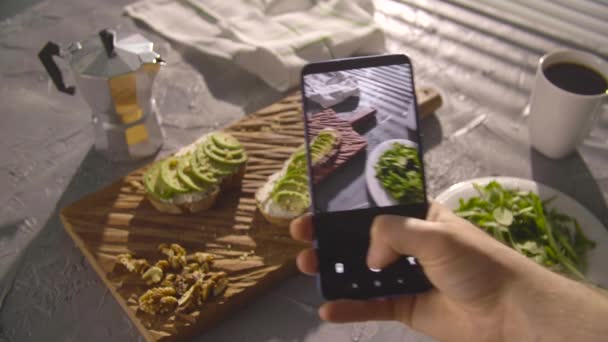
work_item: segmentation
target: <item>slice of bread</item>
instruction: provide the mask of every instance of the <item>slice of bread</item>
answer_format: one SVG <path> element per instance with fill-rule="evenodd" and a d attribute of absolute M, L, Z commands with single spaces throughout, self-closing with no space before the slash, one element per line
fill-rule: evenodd
<path fill-rule="evenodd" d="M 150 194 L 147 194 L 147 198 L 154 207 L 159 211 L 164 213 L 177 214 L 194 213 L 211 208 L 215 203 L 220 192 L 220 187 L 215 187 L 212 191 L 202 194 L 201 193 L 192 200 L 179 202 L 172 200 L 162 200 Z"/>
<path fill-rule="evenodd" d="M 290 225 L 291 221 L 297 217 L 283 217 L 273 216 L 269 214 L 262 210 L 260 210 L 260 211 L 266 220 L 270 223 L 276 226 L 281 227 L 287 227 Z"/>
<path fill-rule="evenodd" d="M 288 226 L 292 219 L 298 216 L 298 213 L 296 213 L 284 210 L 274 202 L 271 197 L 271 193 L 278 180 L 280 180 L 285 173 L 285 167 L 280 171 L 275 173 L 270 176 L 267 181 L 255 194 L 256 204 L 258 208 L 267 221 L 275 225 L 285 227 L 283 226 Z"/>

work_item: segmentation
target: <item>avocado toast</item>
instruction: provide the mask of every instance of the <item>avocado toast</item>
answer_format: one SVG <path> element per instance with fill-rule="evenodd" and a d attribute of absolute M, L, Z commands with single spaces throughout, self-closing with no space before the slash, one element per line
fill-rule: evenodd
<path fill-rule="evenodd" d="M 144 175 L 144 184 L 148 198 L 154 207 L 161 212 L 178 214 L 188 212 L 195 212 L 208 209 L 214 204 L 221 190 L 238 186 L 243 178 L 247 155 L 243 147 L 237 139 L 227 133 L 221 132 L 213 132 L 199 139 L 195 143 L 184 148 L 171 157 L 157 162 L 150 166 Z"/>
<path fill-rule="evenodd" d="M 305 148 L 301 145 L 284 164 L 283 168 L 269 177 L 267 181 L 255 194 L 256 203 L 260 211 L 269 222 L 279 226 L 287 226 L 291 220 L 303 214 L 310 208 L 310 196 L 308 187 L 307 164 Z M 311 163 L 313 168 L 328 162 L 336 155 L 341 142 L 341 135 L 336 129 L 327 128 L 320 131 L 310 144 Z"/>

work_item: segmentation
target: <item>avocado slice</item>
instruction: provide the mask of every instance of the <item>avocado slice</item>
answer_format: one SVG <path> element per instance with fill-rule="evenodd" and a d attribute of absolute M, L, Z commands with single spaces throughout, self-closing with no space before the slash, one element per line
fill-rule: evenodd
<path fill-rule="evenodd" d="M 209 139 L 202 144 L 204 153 L 212 160 L 219 163 L 226 164 L 232 166 L 238 166 L 244 163 L 247 159 L 246 154 L 242 148 L 237 150 L 229 150 L 220 148 L 213 143 L 212 139 Z"/>
<path fill-rule="evenodd" d="M 300 193 L 293 191 L 285 190 L 281 190 L 272 195 L 273 200 L 280 206 L 287 210 L 295 212 L 299 212 L 304 211 L 309 208 L 310 204 L 310 200 L 308 195 Z"/>
<path fill-rule="evenodd" d="M 219 179 L 216 174 L 211 168 L 208 158 L 204 154 L 200 160 L 198 157 L 196 152 L 190 155 L 190 165 L 192 173 L 192 176 L 202 183 L 212 185 L 219 183 Z"/>
<path fill-rule="evenodd" d="M 162 193 L 168 195 L 171 193 L 183 193 L 190 192 L 188 186 L 180 181 L 177 175 L 179 162 L 179 159 L 175 157 L 171 157 L 161 162 L 160 168 L 160 184 L 162 184 Z"/>
<path fill-rule="evenodd" d="M 283 176 L 280 181 L 283 180 L 288 180 L 300 183 L 306 185 L 308 185 L 308 178 L 305 173 L 301 173 L 296 172 L 292 173 L 288 173 Z"/>
<path fill-rule="evenodd" d="M 191 189 L 198 192 L 204 191 L 208 187 L 209 183 L 200 182 L 193 174 L 191 163 L 191 155 L 187 154 L 179 158 L 179 162 L 177 170 L 177 174 L 178 178 L 181 182 L 185 184 Z"/>
<path fill-rule="evenodd" d="M 292 178 L 283 178 L 278 182 L 277 182 L 273 189 L 273 194 L 277 192 L 286 190 L 288 191 L 292 191 L 304 194 L 304 193 L 308 193 L 308 186 L 306 183 L 300 182 Z"/>
<path fill-rule="evenodd" d="M 211 135 L 211 139 L 215 145 L 221 148 L 231 150 L 242 150 L 243 148 L 240 142 L 230 134 L 223 132 L 216 132 Z"/>
<path fill-rule="evenodd" d="M 160 171 L 160 163 L 155 163 L 149 168 L 148 168 L 144 174 L 143 179 L 144 186 L 148 194 L 158 197 L 156 193 L 157 183 L 159 179 Z"/>
<path fill-rule="evenodd" d="M 293 157 L 289 163 L 287 167 L 287 173 L 292 173 L 297 172 L 306 173 L 307 164 L 306 155 L 303 153 L 299 153 Z"/>
<path fill-rule="evenodd" d="M 199 165 L 204 165 L 207 170 L 215 175 L 216 178 L 219 178 L 231 175 L 236 171 L 236 167 L 234 165 L 224 164 L 220 163 L 209 158 L 205 152 L 204 143 L 197 146 L 195 153 L 195 157 Z"/>
<path fill-rule="evenodd" d="M 317 162 L 322 159 L 326 155 L 331 152 L 334 147 L 334 143 L 336 142 L 336 137 L 334 131 L 330 130 L 322 130 L 315 138 L 311 144 L 310 148 L 311 154 L 311 160 L 313 164 Z"/>

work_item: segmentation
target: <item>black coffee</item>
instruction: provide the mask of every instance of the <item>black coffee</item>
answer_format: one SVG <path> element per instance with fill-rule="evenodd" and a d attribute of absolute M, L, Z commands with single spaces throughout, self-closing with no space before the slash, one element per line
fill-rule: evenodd
<path fill-rule="evenodd" d="M 585 95 L 595 95 L 605 93 L 608 89 L 608 82 L 600 73 L 588 67 L 579 64 L 571 63 L 558 63 L 549 66 L 544 69 L 544 73 L 548 80 L 560 88 L 570 92 Z"/>

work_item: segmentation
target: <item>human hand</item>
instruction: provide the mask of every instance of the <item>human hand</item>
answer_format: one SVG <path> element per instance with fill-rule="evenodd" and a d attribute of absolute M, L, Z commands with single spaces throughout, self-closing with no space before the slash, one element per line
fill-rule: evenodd
<path fill-rule="evenodd" d="M 554 300 L 538 290 L 546 287 L 547 282 L 565 289 L 570 288 L 573 282 L 550 272 L 492 238 L 484 232 L 437 203 L 432 203 L 426 220 L 393 216 L 378 216 L 371 227 L 371 238 L 367 261 L 369 267 L 383 268 L 404 254 L 416 256 L 435 288 L 421 294 L 363 301 L 341 300 L 326 303 L 320 309 L 320 316 L 327 321 L 346 322 L 376 320 L 397 320 L 442 341 L 478 341 L 523 340 L 534 335 L 525 327 L 544 324 L 543 317 L 535 317 L 536 304 Z M 314 238 L 311 216 L 305 216 L 291 223 L 291 234 L 296 239 L 310 241 Z M 317 271 L 317 259 L 313 248 L 301 252 L 297 259 L 298 268 L 305 273 L 314 275 Z M 545 305 L 548 310 L 559 310 L 552 303 Z"/>

